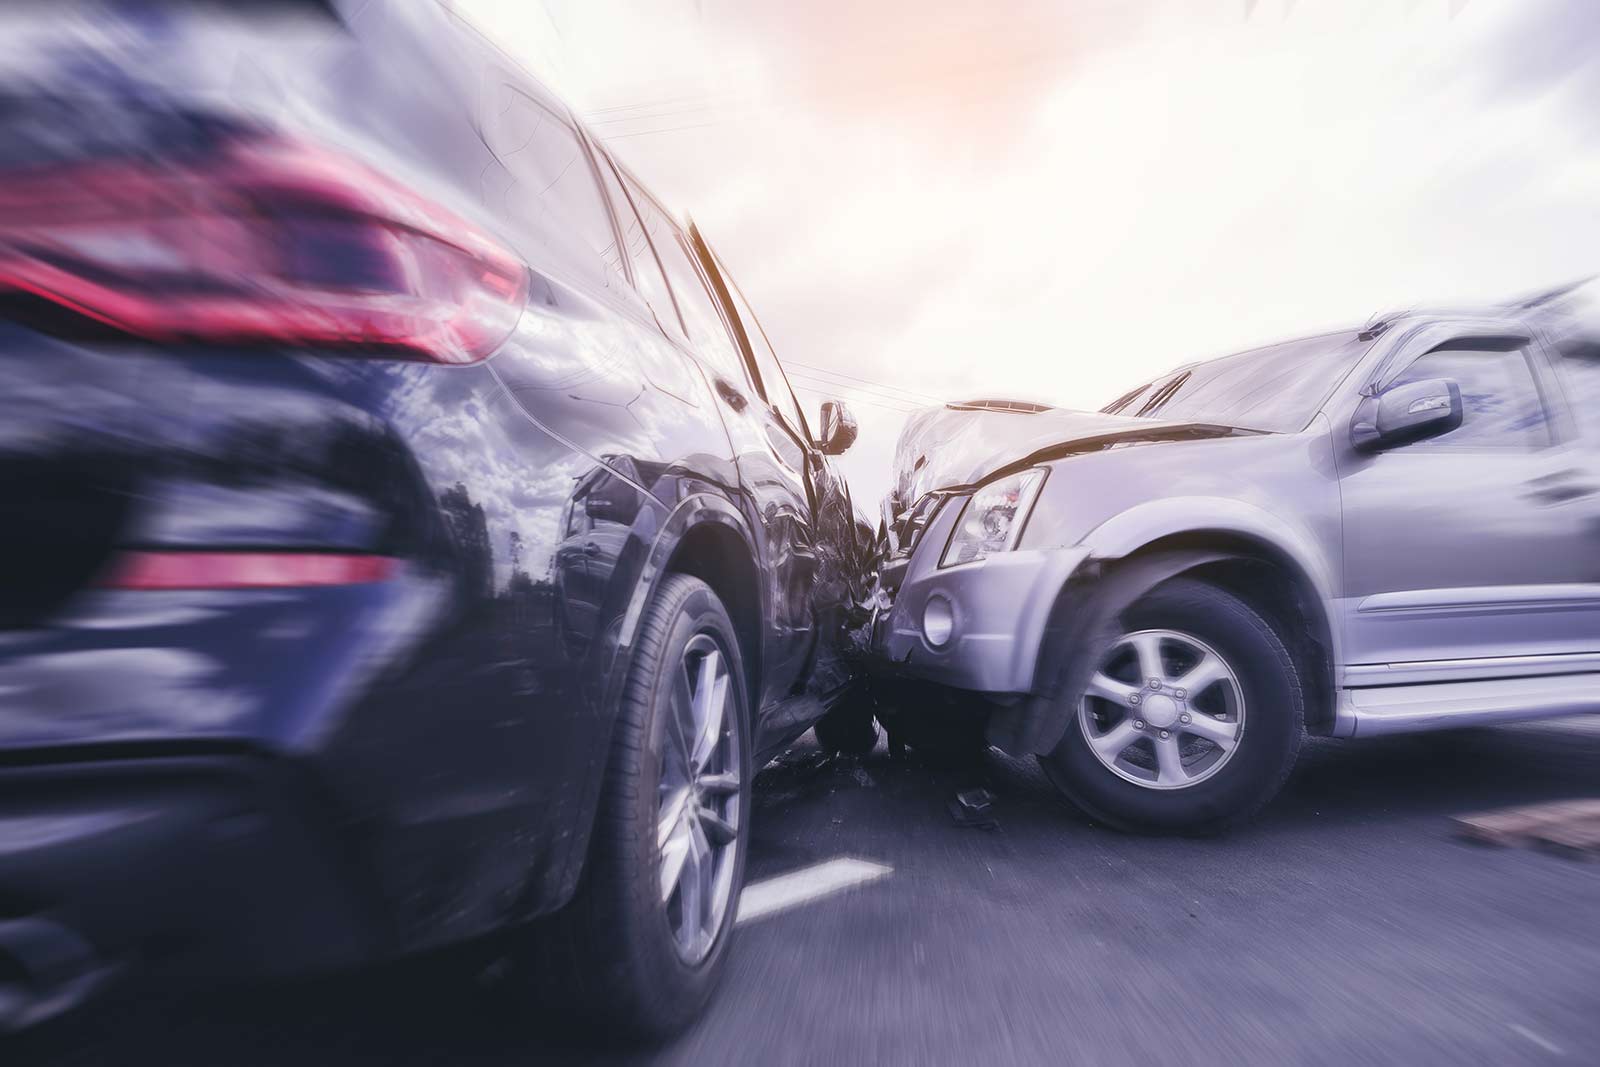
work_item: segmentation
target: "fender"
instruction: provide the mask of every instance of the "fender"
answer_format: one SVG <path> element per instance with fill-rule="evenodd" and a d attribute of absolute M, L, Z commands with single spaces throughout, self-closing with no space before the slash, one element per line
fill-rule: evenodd
<path fill-rule="evenodd" d="M 1234 557 L 1238 553 L 1205 544 L 1206 535 L 1224 535 L 1257 543 L 1282 556 L 1310 584 L 1322 606 L 1330 603 L 1334 572 L 1307 531 L 1252 504 L 1227 498 L 1193 496 L 1161 499 L 1128 509 L 1092 530 L 1081 542 L 1091 554 L 1062 587 L 1043 641 L 1053 646 L 1078 650 L 1072 655 L 1042 659 L 1031 694 L 1014 704 L 997 708 L 990 720 L 988 740 L 1011 754 L 1048 753 L 1060 742 L 1094 666 L 1115 638 L 1114 622 L 1127 607 L 1155 585 L 1201 565 Z M 1325 607 L 1321 609 L 1337 684 L 1342 658 L 1338 631 Z M 1168 543 L 1148 553 L 1141 550 L 1179 536 L 1196 537 L 1193 547 Z M 1133 561 L 1106 567 L 1137 555 Z"/>
<path fill-rule="evenodd" d="M 594 732 L 586 762 L 588 767 L 578 821 L 557 884 L 555 907 L 565 903 L 575 890 L 585 863 L 616 719 L 615 712 L 633 661 L 638 630 L 645 609 L 660 583 L 674 552 L 691 531 L 710 522 L 731 528 L 754 556 L 753 539 L 743 517 L 731 502 L 713 493 L 701 491 L 685 497 L 663 518 L 660 497 L 648 496 L 657 506 L 643 507 L 631 531 L 634 539 L 649 546 L 639 563 L 614 575 L 614 589 L 627 588 L 626 606 L 615 626 L 615 637 L 597 639 L 586 674 L 593 682 L 584 687 L 590 691 L 598 712 L 606 721 Z M 759 605 L 764 620 L 767 604 Z"/>
<path fill-rule="evenodd" d="M 1343 685 L 1343 636 L 1331 608 L 1341 584 L 1340 561 L 1328 559 L 1316 539 L 1300 522 L 1274 514 L 1257 505 L 1236 499 L 1205 496 L 1162 498 L 1141 504 L 1110 518 L 1083 538 L 1092 559 L 1122 559 L 1163 538 L 1178 536 L 1204 537 L 1212 533 L 1252 540 L 1281 555 L 1311 586 L 1319 603 L 1334 674 L 1335 690 Z"/>
<path fill-rule="evenodd" d="M 643 611 L 659 584 L 667 564 L 690 531 L 706 523 L 718 524 L 730 528 L 737 534 L 753 560 L 758 559 L 754 538 L 746 520 L 734 504 L 725 498 L 709 492 L 697 492 L 686 497 L 677 504 L 662 523 L 633 588 L 618 637 L 618 655 L 630 654 Z M 764 621 L 768 616 L 765 583 L 758 583 L 757 593 L 760 618 Z"/>
<path fill-rule="evenodd" d="M 1094 670 L 1117 636 L 1115 621 L 1126 608 L 1152 587 L 1186 570 L 1227 557 L 1227 553 L 1180 549 L 1149 554 L 1102 575 L 1102 569 L 1089 560 L 1069 577 L 1058 595 L 1041 639 L 1041 647 L 1072 649 L 1072 654 L 1048 657 L 1041 653 L 1032 692 L 1018 702 L 995 708 L 986 731 L 989 742 L 1014 756 L 1050 753 L 1060 742 Z"/>
<path fill-rule="evenodd" d="M 1121 559 L 1166 536 L 1214 533 L 1230 534 L 1261 542 L 1275 549 L 1299 567 L 1325 603 L 1331 600 L 1337 586 L 1334 566 L 1323 557 L 1310 533 L 1297 523 L 1278 516 L 1254 504 L 1235 499 L 1204 496 L 1168 497 L 1138 505 L 1107 520 L 1088 534 L 1081 542 L 1091 549 L 1091 558 Z"/>

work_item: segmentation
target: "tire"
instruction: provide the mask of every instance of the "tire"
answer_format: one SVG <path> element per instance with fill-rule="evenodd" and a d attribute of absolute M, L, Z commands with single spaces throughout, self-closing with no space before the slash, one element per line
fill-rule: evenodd
<path fill-rule="evenodd" d="M 1179 578 L 1158 586 L 1126 610 L 1119 621 L 1122 635 L 1105 657 L 1081 704 L 1070 709 L 1072 720 L 1058 748 L 1039 760 L 1050 779 L 1075 805 L 1100 822 L 1134 832 L 1209 834 L 1224 831 L 1251 817 L 1277 793 L 1293 768 L 1303 735 L 1304 686 L 1281 638 L 1259 613 L 1233 594 L 1201 581 Z M 1149 685 L 1153 649 L 1161 687 Z M 1206 652 L 1221 660 L 1221 674 Z M 1189 678 L 1194 690 L 1174 684 Z"/>
<path fill-rule="evenodd" d="M 735 630 L 720 600 L 702 580 L 676 573 L 665 578 L 645 614 L 614 729 L 587 864 L 574 900 L 535 932 L 527 961 L 546 1007 L 612 1042 L 656 1041 L 674 1035 L 695 1018 L 711 996 L 721 972 L 736 914 L 748 845 L 752 760 L 745 677 Z M 673 722 L 685 695 L 692 703 L 709 652 L 726 667 L 724 724 L 702 779 L 717 778 L 717 755 L 735 754 L 736 761 L 711 788 L 686 785 Z M 682 922 L 689 914 L 691 885 L 725 896 L 720 913 L 709 917 L 704 937 L 685 936 Z M 693 880 L 698 846 L 710 847 L 720 836 L 707 879 Z M 673 827 L 695 826 L 659 845 L 659 818 L 671 810 L 681 813 Z M 662 892 L 670 853 L 684 857 L 669 896 Z M 720 831 L 707 830 L 706 812 L 722 820 Z M 694 801 L 675 802 L 686 791 Z"/>
<path fill-rule="evenodd" d="M 943 770 L 964 770 L 979 764 L 989 747 L 986 738 L 987 710 L 975 696 L 934 685 L 904 683 L 884 695 L 880 703 L 879 716 L 888 734 L 892 753 L 902 753 L 908 748 L 924 765 Z"/>
<path fill-rule="evenodd" d="M 850 756 L 865 756 L 873 750 L 878 740 L 878 730 L 874 718 L 874 703 L 865 693 L 855 693 L 829 711 L 812 727 L 819 747 L 829 753 Z"/>

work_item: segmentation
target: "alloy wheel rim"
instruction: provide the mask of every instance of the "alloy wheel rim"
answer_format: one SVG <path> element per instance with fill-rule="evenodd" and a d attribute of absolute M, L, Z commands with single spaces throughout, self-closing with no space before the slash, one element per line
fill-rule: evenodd
<path fill-rule="evenodd" d="M 1186 789 L 1217 774 L 1236 754 L 1245 727 L 1246 709 L 1242 687 L 1232 666 L 1210 646 L 1194 636 L 1174 630 L 1156 629 L 1128 632 L 1115 641 L 1090 681 L 1080 704 L 1078 722 L 1090 750 L 1103 766 L 1125 780 L 1146 788 L 1162 790 Z"/>
<path fill-rule="evenodd" d="M 687 963 L 698 964 L 709 955 L 731 906 L 741 818 L 740 716 L 730 711 L 732 679 L 724 652 L 711 636 L 702 632 L 689 642 L 673 673 L 667 721 L 663 734 L 656 828 L 659 857 L 659 889 L 679 956 Z"/>

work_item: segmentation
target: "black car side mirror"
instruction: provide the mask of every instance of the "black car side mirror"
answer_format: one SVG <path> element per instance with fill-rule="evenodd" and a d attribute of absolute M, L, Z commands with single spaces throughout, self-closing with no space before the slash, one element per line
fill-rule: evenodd
<path fill-rule="evenodd" d="M 1351 432 L 1354 447 L 1362 451 L 1373 452 L 1441 435 L 1460 427 L 1465 412 L 1457 382 L 1446 379 L 1430 379 L 1394 385 L 1375 395 L 1366 397 L 1358 407 L 1352 421 Z"/>
<path fill-rule="evenodd" d="M 847 451 L 857 438 L 859 430 L 857 421 L 842 401 L 833 400 L 824 402 L 821 406 L 821 436 L 815 443 L 818 450 L 825 455 L 839 455 Z"/>

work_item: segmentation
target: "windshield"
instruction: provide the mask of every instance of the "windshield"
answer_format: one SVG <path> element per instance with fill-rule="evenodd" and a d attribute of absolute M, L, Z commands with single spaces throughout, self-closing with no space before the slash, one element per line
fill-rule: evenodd
<path fill-rule="evenodd" d="M 1142 386 L 1101 409 L 1104 413 L 1156 418 L 1173 421 L 1204 422 L 1275 432 L 1294 432 L 1307 426 L 1332 390 L 1350 371 L 1370 344 L 1354 330 L 1287 342 L 1195 364 Z"/>

